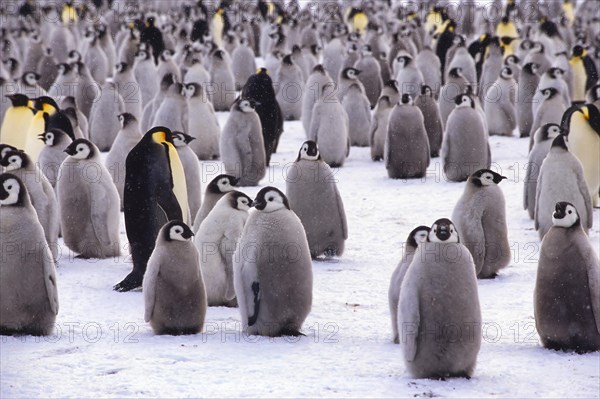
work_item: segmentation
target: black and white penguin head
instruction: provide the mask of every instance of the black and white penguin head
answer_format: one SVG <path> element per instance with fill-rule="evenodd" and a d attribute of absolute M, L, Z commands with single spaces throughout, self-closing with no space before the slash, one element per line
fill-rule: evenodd
<path fill-rule="evenodd" d="M 92 143 L 85 139 L 76 139 L 63 151 L 75 159 L 81 160 L 88 159 L 95 155 L 96 152 L 94 147 L 95 147 Z"/>
<path fill-rule="evenodd" d="M 407 239 L 407 245 L 413 248 L 417 248 L 420 243 L 426 242 L 430 231 L 430 227 L 421 225 L 417 227 L 411 231 Z"/>
<path fill-rule="evenodd" d="M 528 63 L 523 66 L 523 70 L 527 71 L 528 72 L 533 75 L 537 75 L 539 71 L 539 64 L 531 62 L 529 63 Z"/>
<path fill-rule="evenodd" d="M 458 78 L 463 76 L 462 73 L 462 68 L 458 67 L 456 67 L 449 70 L 449 76 L 454 78 Z"/>
<path fill-rule="evenodd" d="M 12 150 L 7 152 L 0 162 L 0 165 L 4 167 L 7 173 L 8 172 L 16 170 L 27 167 L 30 162 L 29 156 L 24 152 L 20 150 Z"/>
<path fill-rule="evenodd" d="M 510 54 L 505 60 L 505 64 L 510 66 L 515 65 L 519 65 L 521 60 L 520 61 L 519 57 L 514 54 Z"/>
<path fill-rule="evenodd" d="M 0 206 L 15 206 L 23 205 L 24 198 L 27 193 L 26 189 L 24 185 L 19 178 L 12 174 L 8 173 L 4 173 L 0 175 Z"/>
<path fill-rule="evenodd" d="M 306 160 L 312 161 L 316 161 L 321 159 L 320 153 L 318 149 L 317 143 L 311 140 L 310 140 L 303 143 L 298 155 L 297 161 L 301 159 Z"/>
<path fill-rule="evenodd" d="M 347 51 L 347 54 L 352 54 L 357 53 L 358 49 L 358 46 L 353 42 L 349 42 L 349 44 L 346 51 Z"/>
<path fill-rule="evenodd" d="M 252 199 L 244 193 L 239 191 L 233 191 L 229 194 L 230 203 L 231 207 L 238 210 L 244 211 L 248 211 L 253 205 Z"/>
<path fill-rule="evenodd" d="M 118 115 L 118 119 L 122 129 L 124 129 L 132 123 L 137 121 L 136 117 L 132 114 L 127 112 Z"/>
<path fill-rule="evenodd" d="M 124 62 L 120 62 L 115 65 L 115 69 L 117 73 L 123 73 L 127 71 L 128 69 L 128 64 Z"/>
<path fill-rule="evenodd" d="M 24 107 L 28 106 L 29 102 L 29 98 L 25 95 L 24 94 L 16 93 L 17 94 L 7 95 L 6 96 L 11 102 L 12 107 Z"/>
<path fill-rule="evenodd" d="M 514 74 L 512 68 L 508 66 L 506 66 L 501 69 L 500 76 L 501 78 L 506 80 L 511 79 L 513 78 Z"/>
<path fill-rule="evenodd" d="M 237 109 L 242 112 L 247 113 L 255 112 L 255 107 L 259 105 L 260 105 L 260 103 L 252 99 L 246 99 L 240 98 L 237 103 Z"/>
<path fill-rule="evenodd" d="M 163 229 L 165 241 L 169 242 L 172 241 L 183 241 L 181 242 L 189 241 L 194 235 L 191 229 L 186 224 L 178 220 L 174 220 L 167 223 Z"/>
<path fill-rule="evenodd" d="M 23 73 L 22 79 L 25 83 L 26 84 L 30 86 L 35 86 L 40 78 L 41 77 L 38 73 L 30 71 Z"/>
<path fill-rule="evenodd" d="M 273 212 L 284 208 L 289 210 L 290 208 L 288 200 L 284 193 L 274 187 L 270 186 L 264 188 L 260 190 L 256 197 L 254 201 L 254 205 L 257 210 L 265 212 Z"/>
<path fill-rule="evenodd" d="M 346 79 L 357 79 L 358 75 L 362 72 L 352 67 L 351 67 L 344 69 L 342 72 L 342 77 Z"/>
<path fill-rule="evenodd" d="M 219 49 L 213 52 L 213 59 L 218 60 L 223 60 L 225 55 L 224 51 L 220 49 Z"/>
<path fill-rule="evenodd" d="M 76 50 L 70 50 L 68 54 L 68 63 L 72 63 L 79 62 L 82 60 L 82 57 L 80 53 Z"/>
<path fill-rule="evenodd" d="M 175 147 L 183 147 L 187 146 L 190 142 L 196 139 L 195 137 L 189 135 L 179 131 L 173 131 L 172 134 L 173 143 Z"/>
<path fill-rule="evenodd" d="M 580 224 L 580 219 L 577 210 L 574 205 L 568 202 L 557 202 L 555 205 L 555 210 L 552 215 L 552 221 L 554 226 L 565 228 L 569 228 Z"/>
<path fill-rule="evenodd" d="M 585 51 L 584 47 L 578 44 L 573 47 L 572 53 L 574 57 L 581 57 L 585 56 Z"/>
<path fill-rule="evenodd" d="M 460 242 L 457 230 L 453 223 L 447 218 L 443 218 L 437 220 L 432 226 L 429 233 L 428 238 L 428 242 L 441 243 L 441 242 L 456 243 Z"/>
<path fill-rule="evenodd" d="M 398 82 L 394 79 L 390 79 L 392 80 L 387 81 L 384 86 L 388 88 L 393 90 L 394 92 L 399 93 L 399 86 Z"/>
<path fill-rule="evenodd" d="M 409 54 L 405 53 L 406 54 L 401 55 L 396 58 L 396 63 L 397 67 L 401 69 L 406 67 L 407 66 L 411 63 L 413 59 L 412 58 Z"/>
<path fill-rule="evenodd" d="M 170 49 L 164 49 L 161 53 L 159 59 L 160 57 L 160 61 L 165 62 L 171 60 L 174 54 L 172 50 Z"/>
<path fill-rule="evenodd" d="M 422 96 L 433 97 L 433 93 L 431 87 L 430 87 L 427 85 L 422 85 L 421 88 L 421 94 Z"/>
<path fill-rule="evenodd" d="M 555 138 L 552 142 L 551 148 L 565 150 L 563 151 L 568 151 L 568 140 L 566 135 L 560 134 Z"/>
<path fill-rule="evenodd" d="M 150 53 L 143 49 L 139 49 L 136 54 L 135 56 L 135 60 L 139 62 L 140 61 L 142 61 L 150 59 Z"/>
<path fill-rule="evenodd" d="M 322 64 L 319 64 L 315 65 L 312 71 L 314 73 L 318 73 L 322 75 L 326 75 L 327 72 L 326 71 Z"/>
<path fill-rule="evenodd" d="M 475 108 L 475 103 L 472 97 L 467 94 L 461 94 L 457 96 L 456 96 L 454 100 L 455 103 L 457 107 L 466 107 Z"/>
<path fill-rule="evenodd" d="M 69 73 L 71 69 L 71 67 L 69 64 L 65 63 L 59 63 L 57 67 L 58 73 L 61 75 L 65 75 Z"/>
<path fill-rule="evenodd" d="M 470 182 L 475 185 L 481 187 L 495 185 L 499 184 L 502 180 L 507 179 L 507 177 L 501 175 L 491 170 L 487 169 L 480 169 L 472 174 L 469 179 Z"/>
<path fill-rule="evenodd" d="M 293 62 L 292 54 L 286 54 L 283 58 L 281 62 L 282 62 L 282 67 L 283 65 L 290 66 L 294 65 L 294 60 Z"/>
<path fill-rule="evenodd" d="M 186 84 L 185 84 L 183 89 L 183 93 L 186 98 L 190 98 L 197 97 L 202 95 L 202 87 L 200 84 L 196 83 L 188 83 Z"/>
<path fill-rule="evenodd" d="M 234 190 L 234 187 L 237 183 L 240 180 L 231 175 L 222 174 L 214 178 L 208 185 L 207 190 L 212 193 L 226 193 Z"/>
<path fill-rule="evenodd" d="M 93 42 L 96 38 L 96 32 L 94 28 L 90 26 L 85 29 L 84 35 L 83 35 L 85 40 L 89 42 Z"/>
<path fill-rule="evenodd" d="M 553 68 L 549 68 L 547 72 L 550 77 L 554 79 L 559 79 L 563 78 L 565 71 L 562 69 L 558 67 L 551 67 Z"/>
<path fill-rule="evenodd" d="M 0 162 L 9 152 L 13 151 L 17 151 L 19 150 L 15 147 L 8 144 L 0 144 Z"/>
<path fill-rule="evenodd" d="M 545 50 L 545 48 L 543 44 L 541 42 L 537 41 L 535 42 L 534 42 L 531 48 L 531 51 L 539 53 L 544 54 Z"/>
<path fill-rule="evenodd" d="M 541 135 L 541 140 L 543 141 L 547 140 L 552 139 L 552 140 L 562 134 L 563 132 L 561 128 L 558 124 L 553 123 L 549 123 L 542 126 Z"/>
<path fill-rule="evenodd" d="M 543 96 L 543 98 L 547 100 L 551 99 L 557 95 L 558 94 L 558 90 L 557 89 L 553 87 L 549 87 L 549 88 L 542 89 L 541 92 Z"/>
<path fill-rule="evenodd" d="M 62 130 L 54 128 L 47 131 L 38 135 L 39 139 L 43 141 L 45 145 L 50 147 L 55 146 L 61 144 L 68 135 Z"/>
<path fill-rule="evenodd" d="M 361 53 L 363 57 L 371 56 L 373 54 L 371 46 L 367 44 L 365 44 L 361 49 Z"/>
<path fill-rule="evenodd" d="M 412 98 L 409 94 L 405 93 L 403 93 L 400 98 L 399 103 L 401 105 L 414 105 L 414 102 Z"/>

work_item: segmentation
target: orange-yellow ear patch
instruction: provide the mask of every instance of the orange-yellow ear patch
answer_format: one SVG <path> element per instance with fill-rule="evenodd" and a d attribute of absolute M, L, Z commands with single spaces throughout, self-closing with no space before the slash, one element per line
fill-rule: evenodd
<path fill-rule="evenodd" d="M 166 133 L 161 131 L 159 131 L 152 134 L 152 136 L 153 140 L 158 143 L 162 143 L 166 142 Z"/>

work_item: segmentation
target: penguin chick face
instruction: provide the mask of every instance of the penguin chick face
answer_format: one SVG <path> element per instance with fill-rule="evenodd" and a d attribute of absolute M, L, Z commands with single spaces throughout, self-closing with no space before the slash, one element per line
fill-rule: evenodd
<path fill-rule="evenodd" d="M 133 114 L 129 113 L 123 113 L 117 116 L 120 124 L 123 129 L 125 128 L 131 123 L 137 120 Z"/>
<path fill-rule="evenodd" d="M 357 79 L 357 77 L 360 73 L 360 71 L 354 68 L 350 68 L 352 67 L 344 69 L 344 70 L 342 74 L 343 77 L 347 79 Z"/>
<path fill-rule="evenodd" d="M 316 142 L 311 140 L 304 142 L 299 152 L 297 160 L 304 159 L 302 160 L 316 161 L 321 159 L 317 144 Z"/>
<path fill-rule="evenodd" d="M 254 205 L 257 210 L 270 213 L 282 209 L 290 209 L 289 203 L 287 197 L 278 189 L 274 187 L 270 186 L 264 188 L 260 190 L 256 197 L 254 201 Z"/>
<path fill-rule="evenodd" d="M 70 50 L 68 54 L 68 61 L 69 63 L 73 63 L 81 61 L 82 58 L 80 53 L 76 50 Z"/>
<path fill-rule="evenodd" d="M 520 60 L 516 55 L 512 54 L 505 59 L 505 64 L 508 65 L 518 65 L 520 62 Z"/>
<path fill-rule="evenodd" d="M 188 241 L 195 235 L 190 228 L 184 223 L 180 221 L 170 221 L 164 230 L 165 234 L 164 238 L 166 242 L 175 241 Z"/>
<path fill-rule="evenodd" d="M 512 76 L 514 75 L 512 70 L 510 67 L 506 66 L 507 67 L 503 67 L 501 71 L 500 76 L 503 79 L 508 80 L 514 77 Z"/>
<path fill-rule="evenodd" d="M 0 162 L 9 152 L 14 151 L 15 151 L 19 150 L 15 147 L 7 144 L 0 144 Z M 0 164 L 1 166 L 1 162 Z"/>
<path fill-rule="evenodd" d="M 174 147 L 185 147 L 192 141 L 196 138 L 189 135 L 182 132 L 173 132 L 172 135 Z"/>
<path fill-rule="evenodd" d="M 138 50 L 135 56 L 135 60 L 139 62 L 142 61 L 149 59 L 149 53 L 145 50 L 139 49 L 141 50 Z"/>
<path fill-rule="evenodd" d="M 196 97 L 201 95 L 202 87 L 202 86 L 196 83 L 187 83 L 189 84 L 185 84 L 183 89 L 184 95 L 187 98 L 191 98 Z"/>
<path fill-rule="evenodd" d="M 561 68 L 555 67 L 549 68 L 547 72 L 550 77 L 554 79 L 559 79 L 563 78 L 564 74 L 564 72 Z"/>
<path fill-rule="evenodd" d="M 552 143 L 551 148 L 556 148 L 561 149 L 565 151 L 568 151 L 567 138 L 567 136 L 560 134 L 554 139 Z"/>
<path fill-rule="evenodd" d="M 458 67 L 456 67 L 449 70 L 449 76 L 454 78 L 458 78 L 462 76 L 462 68 Z"/>
<path fill-rule="evenodd" d="M 41 140 L 43 141 L 45 145 L 50 147 L 54 146 L 55 140 L 55 133 L 52 131 L 48 131 L 39 135 Z"/>
<path fill-rule="evenodd" d="M 398 68 L 404 68 L 410 64 L 412 60 L 411 56 L 405 55 L 404 56 L 400 56 L 396 58 L 396 61 Z"/>
<path fill-rule="evenodd" d="M 560 126 L 554 123 L 548 123 L 542 127 L 542 140 L 546 140 L 553 139 L 560 135 L 562 132 Z"/>
<path fill-rule="evenodd" d="M 91 158 L 94 154 L 93 148 L 90 142 L 84 139 L 77 139 L 71 143 L 64 151 L 66 153 L 76 159 L 82 160 Z"/>
<path fill-rule="evenodd" d="M 541 92 L 544 98 L 548 100 L 554 97 L 558 92 L 556 88 L 552 87 L 549 88 L 543 89 L 542 88 Z"/>
<path fill-rule="evenodd" d="M 40 77 L 41 76 L 34 72 L 26 72 L 23 76 L 23 80 L 26 84 L 30 86 L 34 86 L 37 84 L 38 80 Z"/>
<path fill-rule="evenodd" d="M 499 184 L 503 180 L 508 178 L 488 169 L 482 169 L 477 171 L 470 176 L 469 181 L 473 184 L 480 187 L 495 185 Z"/>
<path fill-rule="evenodd" d="M 29 159 L 27 155 L 23 152 L 19 150 L 14 150 L 6 153 L 0 162 L 0 165 L 4 166 L 7 172 L 17 170 L 26 167 L 29 163 Z"/>
<path fill-rule="evenodd" d="M 459 238 L 458 233 L 454 225 L 450 220 L 446 218 L 442 218 L 437 220 L 432 226 L 429 233 L 428 238 L 428 242 L 438 242 L 459 243 Z"/>
<path fill-rule="evenodd" d="M 239 111 L 246 113 L 256 112 L 255 111 L 255 106 L 261 104 L 253 100 L 247 99 L 241 99 L 239 102 L 237 107 Z"/>
<path fill-rule="evenodd" d="M 17 177 L 9 173 L 5 173 L 0 176 L 0 206 L 17 205 L 22 204 L 23 198 L 26 191 L 24 189 L 21 181 Z"/>
<path fill-rule="evenodd" d="M 117 73 L 123 73 L 127 71 L 127 67 L 128 67 L 127 63 L 122 62 L 115 65 L 115 69 Z"/>
<path fill-rule="evenodd" d="M 230 204 L 232 208 L 242 211 L 248 211 L 252 207 L 253 203 L 250 197 L 243 193 L 238 191 L 234 191 L 229 194 L 230 198 Z"/>
<path fill-rule="evenodd" d="M 58 72 L 59 74 L 64 76 L 65 75 L 69 72 L 71 68 L 69 64 L 65 63 L 61 63 L 57 65 Z"/>
<path fill-rule="evenodd" d="M 412 230 L 407 239 L 407 245 L 411 247 L 416 249 L 420 243 L 426 242 L 430 231 L 430 228 L 427 226 L 419 226 Z"/>
<path fill-rule="evenodd" d="M 575 207 L 571 203 L 567 202 L 559 202 L 555 204 L 555 210 L 552 215 L 552 221 L 554 226 L 565 228 L 569 228 L 580 224 L 580 219 L 577 211 Z"/>
<path fill-rule="evenodd" d="M 234 187 L 237 183 L 239 179 L 238 179 L 231 175 L 227 175 L 223 174 L 218 176 L 212 180 L 208 187 L 208 191 L 215 193 L 226 193 L 234 190 Z"/>
<path fill-rule="evenodd" d="M 403 93 L 400 99 L 400 104 L 403 105 L 414 105 L 414 103 L 412 98 L 409 94 Z"/>
<path fill-rule="evenodd" d="M 468 107 L 475 108 L 474 100 L 468 95 L 466 94 L 462 94 L 455 97 L 455 103 L 457 107 Z"/>

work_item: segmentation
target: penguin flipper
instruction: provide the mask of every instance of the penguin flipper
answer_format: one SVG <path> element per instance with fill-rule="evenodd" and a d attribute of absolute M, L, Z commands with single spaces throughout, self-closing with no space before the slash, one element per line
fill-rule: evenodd
<path fill-rule="evenodd" d="M 336 186 L 334 186 L 335 192 L 338 211 L 342 226 L 343 237 L 344 239 L 348 239 L 348 230 L 346 216 L 344 207 L 342 199 L 338 189 L 336 184 Z"/>
<path fill-rule="evenodd" d="M 590 247 L 590 253 L 583 258 L 587 260 L 587 265 L 588 287 L 590 291 L 590 294 L 592 309 L 594 315 L 596 327 L 599 334 L 600 334 L 600 269 L 597 255 L 594 252 Z"/>
<path fill-rule="evenodd" d="M 92 185 L 94 192 L 90 194 L 91 199 L 90 215 L 93 229 L 97 240 L 104 247 L 110 246 L 112 243 L 108 233 L 108 225 L 110 225 L 109 214 L 108 215 L 111 204 L 105 188 L 101 184 Z M 99 256 L 104 248 L 99 248 Z"/>
<path fill-rule="evenodd" d="M 403 349 L 405 358 L 409 361 L 413 361 L 415 358 L 418 351 L 418 334 L 420 327 L 420 322 L 419 301 L 418 292 L 414 292 L 412 298 L 407 298 L 403 299 L 401 294 L 398 310 L 398 322 L 402 321 L 402 325 L 398 325 L 399 335 Z"/>
<path fill-rule="evenodd" d="M 260 303 L 260 286 L 258 278 L 258 270 L 255 261 L 250 261 L 253 259 L 257 259 L 258 253 L 258 249 L 253 246 L 248 246 L 244 252 L 243 250 L 245 260 L 241 261 L 243 262 L 241 269 L 241 278 L 243 282 L 243 290 L 244 302 L 246 309 L 248 327 L 256 323 L 259 313 Z"/>
<path fill-rule="evenodd" d="M 157 190 L 157 201 L 159 206 L 165 213 L 167 217 L 167 220 L 182 220 L 183 214 L 181 207 L 174 192 L 172 188 L 169 187 L 167 188 L 164 187 Z"/>
<path fill-rule="evenodd" d="M 46 249 L 46 253 L 43 257 L 43 263 L 44 279 L 46 292 L 52 312 L 57 316 L 59 308 L 58 298 L 56 278 L 56 270 L 51 251 L 47 246 Z"/>
<path fill-rule="evenodd" d="M 159 260 L 155 256 L 151 256 L 148 262 L 148 266 L 146 272 L 144 276 L 143 287 L 144 301 L 145 307 L 144 320 L 148 323 L 152 317 L 155 304 L 156 297 L 155 292 L 156 284 L 159 274 L 160 269 Z"/>
<path fill-rule="evenodd" d="M 593 216 L 592 197 L 590 193 L 586 182 L 583 176 L 583 173 L 578 173 L 577 176 L 577 184 L 581 195 L 584 200 L 585 204 L 585 208 L 587 215 L 585 222 L 584 230 L 590 229 L 593 225 Z"/>
<path fill-rule="evenodd" d="M 536 196 L 536 202 L 534 212 L 534 227 L 536 231 L 539 230 L 539 201 L 542 185 L 542 171 L 541 169 L 537 179 Z"/>

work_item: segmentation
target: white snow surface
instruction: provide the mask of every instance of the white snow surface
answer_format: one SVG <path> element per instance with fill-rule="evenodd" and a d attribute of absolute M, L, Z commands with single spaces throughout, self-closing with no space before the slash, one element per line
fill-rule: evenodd
<path fill-rule="evenodd" d="M 441 159 L 433 158 L 428 178 L 405 181 L 388 179 L 384 164 L 371 161 L 368 148 L 352 148 L 348 162 L 335 173 L 346 210 L 350 234 L 343 257 L 331 262 L 314 262 L 314 306 L 303 328 L 305 338 L 281 338 L 249 337 L 240 333 L 240 315 L 236 308 L 210 307 L 207 313 L 204 332 L 193 336 L 155 336 L 144 316 L 143 292 L 118 293 L 111 289 L 132 269 L 129 256 L 99 261 L 77 259 L 64 247 L 58 266 L 60 310 L 54 335 L 47 337 L 1 337 L 0 397 L 295 397 L 556 397 L 600 397 L 600 353 L 580 355 L 543 349 L 537 336 L 533 314 L 533 294 L 540 243 L 536 232 L 521 204 L 528 139 L 490 137 L 494 168 L 509 178 L 500 185 L 506 198 L 509 237 L 513 250 L 513 261 L 495 280 L 478 281 L 483 318 L 483 341 L 474 378 L 440 381 L 411 379 L 405 369 L 400 348 L 392 343 L 387 294 L 390 275 L 400 259 L 404 240 L 415 225 L 430 225 L 438 218 L 449 217 L 466 183 L 447 183 L 441 174 Z M 279 150 L 261 186 L 273 185 L 285 191 L 285 166 L 294 161 L 305 136 L 300 122 L 286 122 Z M 218 173 L 219 163 L 202 162 L 203 188 Z M 590 239 L 597 251 L 599 244 L 600 210 L 596 209 Z M 124 255 L 128 254 L 123 221 L 120 229 Z M 240 188 L 253 197 L 259 188 Z M 222 127 L 228 114 L 218 114 Z"/>

